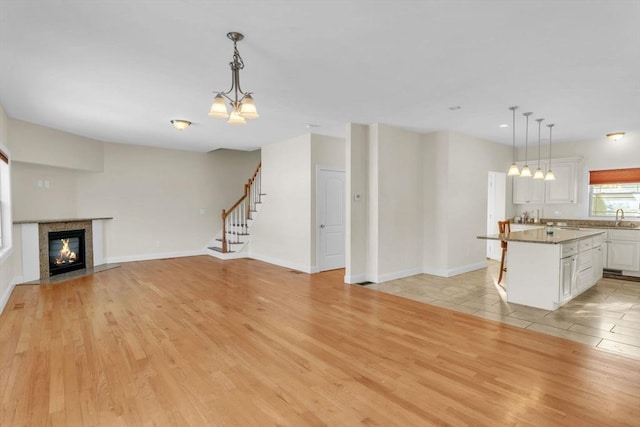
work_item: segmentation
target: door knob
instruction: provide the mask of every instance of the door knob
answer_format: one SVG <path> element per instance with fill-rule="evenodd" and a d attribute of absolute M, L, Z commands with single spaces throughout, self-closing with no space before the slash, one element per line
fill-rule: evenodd
<path fill-rule="evenodd" d="M 322 224 L 321 223 L 320 228 L 325 228 L 325 226 L 326 225 Z"/>

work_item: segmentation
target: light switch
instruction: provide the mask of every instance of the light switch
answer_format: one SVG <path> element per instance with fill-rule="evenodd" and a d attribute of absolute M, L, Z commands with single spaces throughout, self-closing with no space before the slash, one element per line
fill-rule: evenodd
<path fill-rule="evenodd" d="M 37 186 L 40 188 L 44 187 L 43 186 L 43 182 L 42 180 L 38 180 L 37 182 Z"/>
<path fill-rule="evenodd" d="M 199 211 L 200 215 L 204 215 L 205 213 L 205 209 L 200 209 Z"/>
<path fill-rule="evenodd" d="M 45 180 L 44 183 L 44 187 L 46 188 L 50 188 L 50 182 L 49 180 Z"/>

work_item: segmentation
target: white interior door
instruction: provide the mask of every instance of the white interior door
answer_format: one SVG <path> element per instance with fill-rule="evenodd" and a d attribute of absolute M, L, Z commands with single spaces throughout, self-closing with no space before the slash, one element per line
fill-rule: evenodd
<path fill-rule="evenodd" d="M 317 179 L 317 209 L 318 213 L 317 220 L 319 248 L 318 261 L 319 271 L 331 270 L 345 267 L 345 172 L 319 169 Z"/>
<path fill-rule="evenodd" d="M 487 230 L 487 234 L 498 234 L 498 226 L 497 222 L 505 219 L 506 211 L 506 174 L 498 172 L 489 172 L 488 175 Z M 500 241 L 487 240 L 487 258 L 499 261 L 501 256 Z"/>

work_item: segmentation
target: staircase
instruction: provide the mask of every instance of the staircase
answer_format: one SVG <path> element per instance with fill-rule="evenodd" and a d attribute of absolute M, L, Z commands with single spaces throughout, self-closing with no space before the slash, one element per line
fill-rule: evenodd
<path fill-rule="evenodd" d="M 267 194 L 261 193 L 261 163 L 259 163 L 253 175 L 245 186 L 244 191 L 244 195 L 228 209 L 222 211 L 222 229 L 208 245 L 209 254 L 222 259 L 228 259 L 244 257 L 242 253 L 250 239 L 250 229 L 262 205 L 262 198 Z"/>

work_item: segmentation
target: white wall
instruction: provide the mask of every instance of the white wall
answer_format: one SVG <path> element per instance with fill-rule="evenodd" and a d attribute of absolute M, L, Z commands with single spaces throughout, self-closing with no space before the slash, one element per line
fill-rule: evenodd
<path fill-rule="evenodd" d="M 511 155 L 509 147 L 454 132 L 440 132 L 424 135 L 383 125 L 372 125 L 368 127 L 367 151 L 363 149 L 361 141 L 363 132 L 353 124 L 347 145 L 350 151 L 348 164 L 354 171 L 353 158 L 365 154 L 367 158 L 367 215 L 354 215 L 358 206 L 349 198 L 351 219 L 366 220 L 366 267 L 366 280 L 377 282 L 423 272 L 444 276 L 450 276 L 486 266 L 486 252 L 484 242 L 476 237 L 486 234 L 487 202 L 487 177 L 489 171 L 502 171 L 510 165 Z M 354 253 L 363 243 L 356 240 L 355 226 L 351 222 L 347 272 L 354 271 L 354 264 L 360 269 L 362 253 Z M 363 184 L 358 181 L 363 173 L 359 172 L 351 180 L 362 189 Z"/>
<path fill-rule="evenodd" d="M 368 213 L 368 149 L 369 127 L 364 125 L 348 124 L 346 132 L 346 142 L 345 146 L 346 156 L 346 192 L 347 196 L 346 211 L 347 222 L 346 227 L 346 254 L 345 283 L 361 283 L 367 281 Z M 360 200 L 355 200 L 356 195 L 360 195 Z"/>
<path fill-rule="evenodd" d="M 15 220 L 26 220 L 97 217 L 114 217 L 104 223 L 106 262 L 116 262 L 200 253 L 221 227 L 220 214 L 242 195 L 244 183 L 249 179 L 260 159 L 260 153 L 224 150 L 202 153 L 103 142 L 97 150 L 93 140 L 87 140 L 88 144 L 100 153 L 100 172 L 95 172 L 31 163 L 28 151 L 22 149 L 23 162 L 16 162 L 12 174 Z M 43 161 L 39 156 L 39 146 L 46 146 L 46 150 L 56 152 L 56 144 L 65 150 L 83 138 L 78 136 L 58 131 L 52 132 L 37 125 L 16 121 L 21 131 L 9 133 L 15 137 L 56 134 L 56 140 L 43 140 L 29 139 L 28 144 L 35 161 Z M 66 163 L 74 165 L 87 156 L 82 152 L 71 151 Z M 38 181 L 49 180 L 49 188 L 38 186 Z M 13 145 L 22 145 L 23 139 L 12 139 Z M 14 120 L 9 120 L 9 127 L 13 126 Z M 60 159 L 54 158 L 55 163 L 61 163 Z"/>
<path fill-rule="evenodd" d="M 266 195 L 259 217 L 252 227 L 249 251 L 251 257 L 301 271 L 310 272 L 316 260 L 312 260 L 311 249 L 311 135 L 307 134 L 295 138 L 267 145 L 262 148 L 262 190 Z"/>
<path fill-rule="evenodd" d="M 18 272 L 21 267 L 18 258 L 19 258 L 20 248 L 16 248 L 15 242 L 21 237 L 14 232 L 17 227 L 12 227 L 12 249 L 5 251 L 0 258 L 0 313 L 3 311 L 10 296 L 11 292 L 19 274 Z M 8 118 L 2 106 L 0 104 L 0 147 L 9 155 L 12 169 L 13 167 L 13 156 L 12 147 L 8 137 Z M 6 212 L 5 220 L 11 220 L 11 212 Z M 5 236 L 6 241 L 9 236 Z"/>
<path fill-rule="evenodd" d="M 371 253 L 377 258 L 378 266 L 376 281 L 389 280 L 398 276 L 402 277 L 422 272 L 423 205 L 421 198 L 423 191 L 422 166 L 421 159 L 422 147 L 420 134 L 384 125 L 378 125 L 378 145 L 377 196 L 378 200 L 377 211 L 377 225 L 374 224 L 378 231 L 377 253 Z"/>
<path fill-rule="evenodd" d="M 541 215 L 546 218 L 564 218 L 569 219 L 588 218 L 589 214 L 588 185 L 588 175 L 590 170 L 614 169 L 638 167 L 640 163 L 640 134 L 627 134 L 624 138 L 618 141 L 611 141 L 604 137 L 596 139 L 553 144 L 552 153 L 552 158 L 583 157 L 578 172 L 578 204 L 516 205 L 515 210 L 517 214 L 534 209 L 541 209 Z M 518 157 L 524 160 L 524 150 L 518 150 Z M 548 144 L 543 150 L 543 158 L 547 158 L 544 153 L 548 153 Z M 537 158 L 529 162 L 532 164 L 537 162 Z"/>
<path fill-rule="evenodd" d="M 76 182 L 78 172 L 73 170 L 33 164 L 20 162 L 14 162 L 12 166 L 12 183 L 14 198 L 14 221 L 71 218 L 77 217 Z"/>
<path fill-rule="evenodd" d="M 251 230 L 251 237 L 249 251 L 251 257 L 297 270 L 311 273 L 318 270 L 316 255 L 316 175 L 319 165 L 339 170 L 345 170 L 345 143 L 343 139 L 311 134 L 307 134 L 295 138 L 266 145 L 262 150 L 262 191 L 267 194 L 261 211 Z"/>
<path fill-rule="evenodd" d="M 451 275 L 475 269 L 486 264 L 486 242 L 475 238 L 486 233 L 487 215 L 488 171 L 502 171 L 509 161 L 509 150 L 506 146 L 455 132 L 450 132 L 449 146 L 448 197 L 447 211 L 448 229 L 448 268 Z"/>
<path fill-rule="evenodd" d="M 105 173 L 91 174 L 83 173 L 78 178 L 78 207 L 77 212 L 79 217 L 114 217 L 113 221 L 105 221 L 105 241 L 107 257 L 110 262 L 199 253 L 219 230 L 221 226 L 220 216 L 222 209 L 229 208 L 243 193 L 243 185 L 251 176 L 259 161 L 259 152 L 254 153 L 217 150 L 209 154 L 129 145 L 106 143 L 104 147 L 105 157 Z"/>
<path fill-rule="evenodd" d="M 94 171 L 102 171 L 103 163 L 102 142 L 97 140 L 30 123 L 11 118 L 8 137 L 12 141 L 19 141 L 13 144 L 12 154 L 14 161 L 81 170 Z"/>
<path fill-rule="evenodd" d="M 379 261 L 379 247 L 380 243 L 379 234 L 379 207 L 380 201 L 379 197 L 380 193 L 379 188 L 380 183 L 378 178 L 379 170 L 379 126 L 375 124 L 369 127 L 367 146 L 367 152 L 368 156 L 367 171 L 368 186 L 367 191 L 367 250 L 366 271 L 367 281 L 376 282 L 380 276 Z M 353 204 L 353 201 L 348 202 Z"/>
<path fill-rule="evenodd" d="M 422 263 L 425 272 L 432 274 L 445 276 L 448 268 L 448 212 L 449 194 L 447 190 L 449 186 L 449 133 L 444 131 L 422 135 L 423 152 L 422 156 L 423 162 L 423 222 L 423 258 Z"/>

